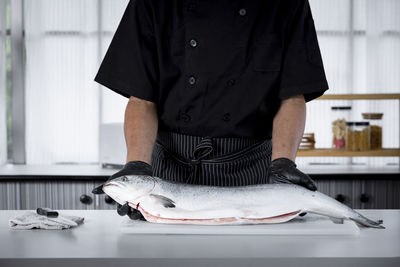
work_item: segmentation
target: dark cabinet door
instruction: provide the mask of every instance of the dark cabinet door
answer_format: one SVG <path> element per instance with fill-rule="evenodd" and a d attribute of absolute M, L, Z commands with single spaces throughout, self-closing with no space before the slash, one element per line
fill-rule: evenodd
<path fill-rule="evenodd" d="M 92 189 L 99 183 L 95 182 L 79 181 L 53 181 L 49 182 L 45 181 L 22 181 L 18 182 L 0 182 L 0 209 L 35 209 L 39 207 L 46 207 L 54 209 L 115 209 L 115 203 L 106 198 L 106 195 L 95 195 L 91 193 Z"/>

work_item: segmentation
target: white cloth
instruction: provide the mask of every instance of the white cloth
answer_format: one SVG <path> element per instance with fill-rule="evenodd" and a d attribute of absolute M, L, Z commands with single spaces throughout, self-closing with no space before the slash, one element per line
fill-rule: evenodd
<path fill-rule="evenodd" d="M 28 211 L 24 213 L 13 218 L 9 220 L 9 225 L 11 229 L 35 229 L 33 228 L 55 230 L 62 229 L 66 229 L 77 226 L 83 222 L 84 218 L 76 216 L 64 215 L 59 214 L 58 218 L 51 218 L 41 215 L 40 215 L 32 211 Z"/>

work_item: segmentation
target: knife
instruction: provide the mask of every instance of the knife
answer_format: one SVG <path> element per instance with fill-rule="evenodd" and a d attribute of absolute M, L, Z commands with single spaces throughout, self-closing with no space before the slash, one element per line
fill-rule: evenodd
<path fill-rule="evenodd" d="M 37 211 L 36 209 L 37 214 L 49 217 L 50 218 L 57 218 L 58 216 L 58 212 L 54 210 L 52 210 L 49 208 L 37 208 Z"/>

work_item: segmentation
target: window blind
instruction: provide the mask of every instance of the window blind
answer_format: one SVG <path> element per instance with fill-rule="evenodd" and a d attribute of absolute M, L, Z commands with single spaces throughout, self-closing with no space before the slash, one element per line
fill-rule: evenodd
<path fill-rule="evenodd" d="M 129 0 L 25 0 L 24 9 L 26 52 L 26 157 L 28 164 L 78 163 L 96 163 L 99 159 L 99 127 L 100 123 L 122 122 L 126 99 L 92 81 Z M 330 89 L 327 94 L 380 93 L 399 93 L 400 83 L 400 22 L 400 0 L 335 0 L 309 0 L 317 31 L 318 39 Z M 314 132 L 316 137 L 316 147 L 330 147 L 331 143 L 330 107 L 334 105 L 352 105 L 352 120 L 361 120 L 361 112 L 383 112 L 383 147 L 399 147 L 399 104 L 397 100 L 371 101 L 310 101 L 307 105 L 307 118 L 305 132 Z M 316 163 L 368 163 L 372 165 L 398 164 L 398 158 L 299 158 L 295 159 L 298 165 Z"/>

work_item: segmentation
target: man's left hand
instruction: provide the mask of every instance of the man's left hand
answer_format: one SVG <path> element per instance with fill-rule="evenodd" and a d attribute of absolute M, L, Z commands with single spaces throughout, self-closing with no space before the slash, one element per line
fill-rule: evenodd
<path fill-rule="evenodd" d="M 268 179 L 269 183 L 287 183 L 296 184 L 304 187 L 315 192 L 317 189 L 315 182 L 306 174 L 302 172 L 296 168 L 296 164 L 290 159 L 281 157 L 273 160 L 270 165 L 268 169 Z"/>

